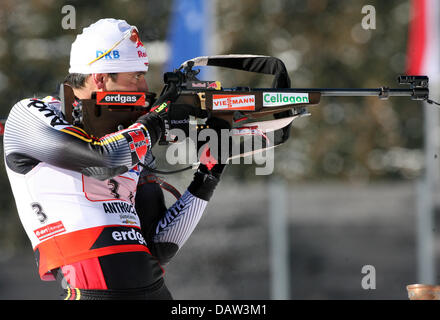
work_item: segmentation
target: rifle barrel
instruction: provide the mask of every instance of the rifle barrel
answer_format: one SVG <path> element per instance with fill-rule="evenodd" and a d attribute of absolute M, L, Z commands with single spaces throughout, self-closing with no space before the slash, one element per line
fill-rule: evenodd
<path fill-rule="evenodd" d="M 429 92 L 428 88 L 418 88 L 396 89 L 392 89 L 384 87 L 380 88 L 356 88 L 352 89 L 342 88 L 288 88 L 284 89 L 276 88 L 251 88 L 250 91 L 278 92 L 305 93 L 317 92 L 321 94 L 321 96 L 338 97 L 345 96 L 358 97 L 373 96 L 377 96 L 385 99 L 391 96 L 410 97 L 417 100 L 424 100 L 428 98 Z"/>

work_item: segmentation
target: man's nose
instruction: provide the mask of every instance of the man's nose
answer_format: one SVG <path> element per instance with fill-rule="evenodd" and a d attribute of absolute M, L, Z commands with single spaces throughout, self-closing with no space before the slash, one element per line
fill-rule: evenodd
<path fill-rule="evenodd" d="M 148 86 L 146 80 L 142 80 L 144 81 L 139 81 L 138 86 L 138 91 L 146 91 L 144 92 L 148 91 Z"/>

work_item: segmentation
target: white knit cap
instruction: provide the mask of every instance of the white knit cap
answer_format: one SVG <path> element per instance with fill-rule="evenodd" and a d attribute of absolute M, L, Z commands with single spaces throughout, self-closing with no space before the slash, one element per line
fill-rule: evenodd
<path fill-rule="evenodd" d="M 100 20 L 83 29 L 83 32 L 77 36 L 76 40 L 72 43 L 70 57 L 70 66 L 69 73 L 79 73 L 83 74 L 102 73 L 139 72 L 148 70 L 148 58 L 145 47 L 140 40 L 137 28 L 128 24 L 125 20 L 118 20 L 109 18 Z"/>

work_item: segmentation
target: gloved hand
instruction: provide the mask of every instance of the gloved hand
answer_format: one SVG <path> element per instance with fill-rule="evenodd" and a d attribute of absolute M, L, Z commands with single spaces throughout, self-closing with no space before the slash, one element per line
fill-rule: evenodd
<path fill-rule="evenodd" d="M 215 130 L 217 134 L 217 141 L 207 141 L 209 142 L 199 141 L 197 143 L 197 149 L 200 163 L 201 163 L 200 167 L 204 172 L 208 172 L 211 174 L 213 174 L 219 178 L 223 171 L 227 160 L 231 156 L 232 141 L 231 137 L 225 135 L 222 137 L 221 133 L 222 129 L 226 129 L 230 130 L 230 124 L 226 121 L 222 119 L 212 117 L 207 120 L 206 125 L 209 129 Z M 227 143 L 222 143 L 221 139 L 228 139 Z M 225 147 L 229 149 L 221 149 Z"/>
<path fill-rule="evenodd" d="M 144 125 L 147 129 L 150 135 L 151 143 L 152 147 L 161 137 L 166 135 L 169 128 L 169 117 L 168 112 L 170 104 L 177 99 L 178 95 L 177 88 L 175 83 L 170 83 L 163 94 L 158 98 L 148 113 L 140 117 L 136 122 Z"/>
<path fill-rule="evenodd" d="M 193 180 L 187 190 L 196 197 L 209 201 L 213 194 L 216 187 L 220 181 L 221 176 L 226 166 L 226 161 L 231 154 L 232 144 L 231 145 L 232 140 L 229 134 L 222 137 L 221 134 L 222 129 L 226 129 L 230 130 L 230 124 L 226 121 L 219 118 L 211 117 L 206 122 L 206 127 L 215 130 L 217 134 L 217 141 L 197 141 L 197 152 L 198 150 L 200 164 L 197 171 L 194 174 Z M 226 144 L 222 146 L 221 139 L 229 139 L 227 146 L 228 150 L 221 150 Z"/>
<path fill-rule="evenodd" d="M 197 197 L 206 201 L 209 201 L 213 194 L 216 187 L 220 181 L 221 172 L 223 171 L 225 165 L 220 165 L 218 164 L 213 167 L 220 170 L 220 172 L 214 172 L 210 170 L 204 165 L 200 163 L 198 170 L 194 174 L 193 180 L 189 186 L 188 191 L 193 195 Z M 215 167 L 219 165 L 221 167 Z"/>

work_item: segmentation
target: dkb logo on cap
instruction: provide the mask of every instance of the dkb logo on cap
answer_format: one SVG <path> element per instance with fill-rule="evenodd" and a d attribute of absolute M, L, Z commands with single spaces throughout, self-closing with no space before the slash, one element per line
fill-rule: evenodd
<path fill-rule="evenodd" d="M 120 58 L 120 54 L 118 50 L 114 50 L 109 52 L 104 55 L 105 50 L 97 50 L 96 53 L 96 58 L 101 57 L 99 56 L 103 55 L 105 59 L 118 59 Z"/>

